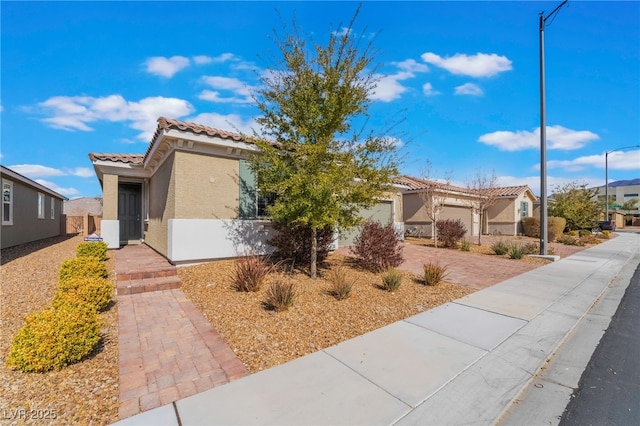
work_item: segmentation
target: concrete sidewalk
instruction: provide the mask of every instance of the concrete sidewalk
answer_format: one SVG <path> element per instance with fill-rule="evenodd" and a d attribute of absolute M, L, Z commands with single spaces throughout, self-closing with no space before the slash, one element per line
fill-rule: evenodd
<path fill-rule="evenodd" d="M 620 234 L 618 237 L 559 261 L 533 270 L 452 302 L 296 360 L 121 421 L 117 425 L 284 424 L 379 424 L 383 425 L 432 424 L 495 424 L 553 356 L 556 351 L 600 302 L 616 307 L 629 281 L 616 280 L 617 274 L 640 262 L 640 234 Z"/>

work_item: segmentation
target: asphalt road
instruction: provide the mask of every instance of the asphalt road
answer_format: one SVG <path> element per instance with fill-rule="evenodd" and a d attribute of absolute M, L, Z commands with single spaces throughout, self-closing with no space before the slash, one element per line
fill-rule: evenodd
<path fill-rule="evenodd" d="M 566 408 L 560 421 L 560 426 L 587 425 L 640 425 L 640 264 L 634 274 L 622 300 L 608 328 L 599 343 L 579 382 L 579 386 Z"/>

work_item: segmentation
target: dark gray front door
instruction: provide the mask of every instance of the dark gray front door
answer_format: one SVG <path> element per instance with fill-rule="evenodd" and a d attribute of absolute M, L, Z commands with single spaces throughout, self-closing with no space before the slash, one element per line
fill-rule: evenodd
<path fill-rule="evenodd" d="M 120 229 L 120 242 L 126 242 L 132 240 L 140 240 L 142 236 L 141 233 L 141 185 L 134 183 L 120 183 L 118 193 L 118 217 Z"/>

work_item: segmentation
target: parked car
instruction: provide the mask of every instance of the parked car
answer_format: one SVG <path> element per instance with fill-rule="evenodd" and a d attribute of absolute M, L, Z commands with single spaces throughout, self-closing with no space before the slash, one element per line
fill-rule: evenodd
<path fill-rule="evenodd" d="M 600 231 L 605 230 L 614 231 L 616 230 L 616 226 L 614 221 L 599 221 L 598 223 L 598 227 Z"/>

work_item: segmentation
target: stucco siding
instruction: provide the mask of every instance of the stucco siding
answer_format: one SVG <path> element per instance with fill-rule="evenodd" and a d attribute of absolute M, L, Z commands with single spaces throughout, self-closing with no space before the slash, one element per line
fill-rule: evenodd
<path fill-rule="evenodd" d="M 103 174 L 103 219 L 108 220 L 118 220 L 118 185 L 119 179 L 118 175 Z"/>
<path fill-rule="evenodd" d="M 149 202 L 148 223 L 144 238 L 146 243 L 164 256 L 168 256 L 168 220 L 175 218 L 175 180 L 174 176 L 175 160 L 175 156 L 172 152 L 151 178 L 149 182 Z"/>
<path fill-rule="evenodd" d="M 176 202 L 175 219 L 234 219 L 238 217 L 239 183 L 239 160 L 187 152 L 175 151 L 175 190 Z"/>
<path fill-rule="evenodd" d="M 11 225 L 2 225 L 0 242 L 2 248 L 4 248 L 42 239 L 61 235 L 61 228 L 62 200 L 51 196 L 51 195 L 44 193 L 44 214 L 42 218 L 38 218 L 38 193 L 43 193 L 30 186 L 26 185 L 20 181 L 7 179 L 13 183 L 13 220 Z M 51 217 L 51 205 L 53 201 L 54 211 L 53 220 Z"/>

